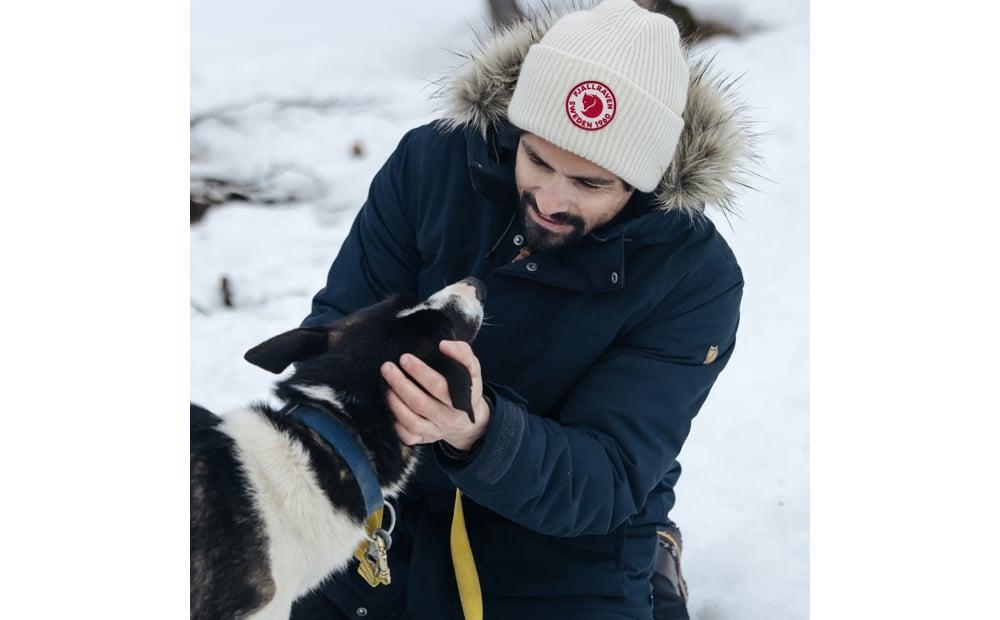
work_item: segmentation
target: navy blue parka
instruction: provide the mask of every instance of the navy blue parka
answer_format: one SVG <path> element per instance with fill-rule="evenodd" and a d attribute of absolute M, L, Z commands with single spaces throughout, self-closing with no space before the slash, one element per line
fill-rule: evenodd
<path fill-rule="evenodd" d="M 460 618 L 447 542 L 455 485 L 465 493 L 467 526 L 488 610 L 517 618 L 530 609 L 551 618 L 607 617 L 607 609 L 619 610 L 627 617 L 647 617 L 656 527 L 664 524 L 680 469 L 676 459 L 695 415 L 733 352 L 743 278 L 731 251 L 709 220 L 657 209 L 653 195 L 636 192 L 619 217 L 574 245 L 512 262 L 523 239 L 512 170 L 519 131 L 505 121 L 485 139 L 472 129 L 447 131 L 432 123 L 408 132 L 374 179 L 369 195 L 303 325 L 326 324 L 399 291 L 423 297 L 471 274 L 487 283 L 486 323 L 473 345 L 495 408 L 485 437 L 472 460 L 459 464 L 437 450 L 427 450 L 408 493 L 400 499 L 401 522 L 408 522 L 412 571 L 405 577 L 395 570 L 396 582 L 421 599 L 407 606 L 413 618 Z"/>

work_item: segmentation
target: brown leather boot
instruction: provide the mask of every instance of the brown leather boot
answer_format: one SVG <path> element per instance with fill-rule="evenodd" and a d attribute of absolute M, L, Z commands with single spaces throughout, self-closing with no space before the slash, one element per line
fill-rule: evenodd
<path fill-rule="evenodd" d="M 676 524 L 669 520 L 666 528 L 657 532 L 658 548 L 654 572 L 652 579 L 654 602 L 654 620 L 680 620 L 688 618 L 686 607 L 688 596 L 687 587 L 681 569 L 682 534 Z"/>

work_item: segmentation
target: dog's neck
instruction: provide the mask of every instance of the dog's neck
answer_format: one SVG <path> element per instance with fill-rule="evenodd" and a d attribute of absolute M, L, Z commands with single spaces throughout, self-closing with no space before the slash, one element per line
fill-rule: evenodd
<path fill-rule="evenodd" d="M 361 444 L 356 435 L 349 430 L 346 424 L 341 421 L 341 416 L 333 415 L 329 412 L 309 405 L 296 404 L 284 410 L 285 415 L 303 424 L 306 428 L 319 436 L 346 467 L 346 469 L 341 468 L 339 478 L 346 479 L 348 470 L 356 481 L 362 493 L 365 509 L 364 514 L 369 517 L 383 507 L 384 497 L 373 464 L 372 456 Z M 332 496 L 330 501 L 335 502 Z"/>
<path fill-rule="evenodd" d="M 275 425 L 294 436 L 305 445 L 315 461 L 324 460 L 328 464 L 334 461 L 329 445 L 316 433 L 311 431 L 303 423 L 286 413 L 297 404 L 316 408 L 338 420 L 358 441 L 376 472 L 379 484 L 383 491 L 392 494 L 397 490 L 414 466 L 415 449 L 401 443 L 393 427 L 394 417 L 382 398 L 370 395 L 359 395 L 344 389 L 337 389 L 328 385 L 319 385 L 298 381 L 293 376 L 277 385 L 275 393 L 284 405 L 281 409 L 265 412 Z"/>

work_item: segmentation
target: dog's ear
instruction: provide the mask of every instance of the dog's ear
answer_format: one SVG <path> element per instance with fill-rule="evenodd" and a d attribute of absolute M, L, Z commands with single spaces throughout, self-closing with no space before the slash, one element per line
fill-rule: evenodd
<path fill-rule="evenodd" d="M 467 368 L 459 362 L 445 355 L 439 353 L 431 359 L 427 363 L 445 378 L 449 387 L 449 394 L 453 407 L 466 412 L 471 422 L 475 424 L 475 417 L 472 402 L 472 383 L 471 376 Z"/>
<path fill-rule="evenodd" d="M 245 353 L 244 359 L 252 364 L 276 374 L 280 373 L 291 364 L 321 353 L 328 349 L 329 339 L 327 330 L 314 328 L 297 328 L 274 337 L 254 347 Z"/>

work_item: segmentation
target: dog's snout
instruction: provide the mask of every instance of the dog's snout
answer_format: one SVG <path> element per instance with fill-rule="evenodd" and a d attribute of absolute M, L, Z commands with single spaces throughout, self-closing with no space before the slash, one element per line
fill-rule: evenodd
<path fill-rule="evenodd" d="M 477 301 L 481 302 L 485 301 L 487 290 L 485 284 L 477 278 L 470 276 L 460 281 L 460 283 L 464 283 L 474 288 Z"/>

